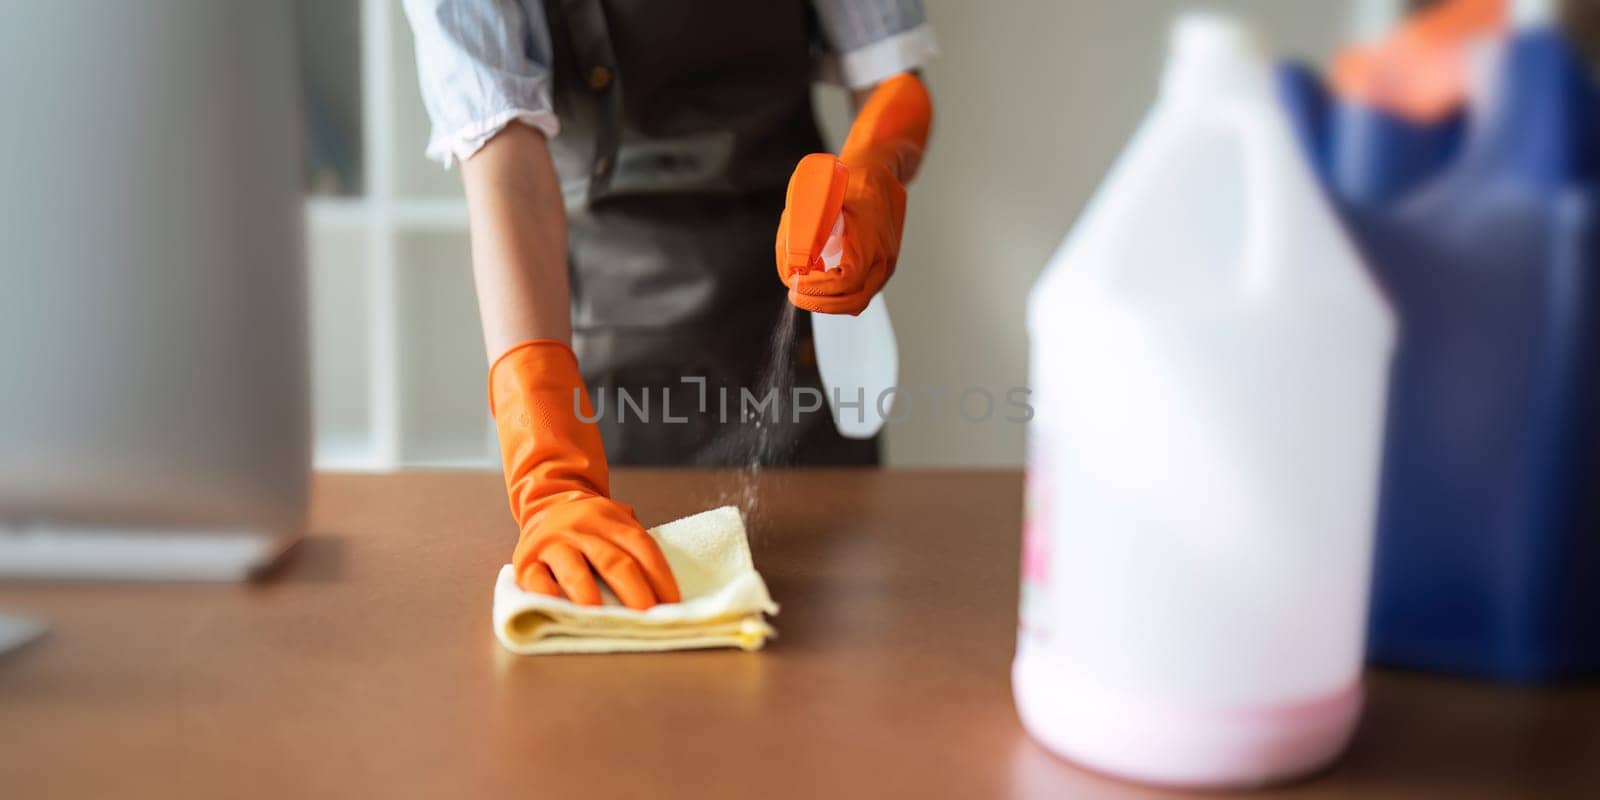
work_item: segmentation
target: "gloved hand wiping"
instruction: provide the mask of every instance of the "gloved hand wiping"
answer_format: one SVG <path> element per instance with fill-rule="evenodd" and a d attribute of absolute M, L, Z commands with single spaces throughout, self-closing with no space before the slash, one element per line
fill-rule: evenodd
<path fill-rule="evenodd" d="M 931 98 L 916 75 L 902 73 L 880 83 L 857 116 L 839 156 L 815 153 L 802 159 L 791 178 L 776 241 L 777 270 L 794 306 L 815 312 L 858 315 L 891 276 L 897 260 L 905 211 L 905 187 L 919 166 L 931 123 Z M 837 270 L 823 270 L 820 253 L 841 210 L 844 217 L 843 253 Z"/>
<path fill-rule="evenodd" d="M 673 573 L 655 541 L 648 535 L 631 508 L 610 498 L 607 464 L 598 427 L 579 418 L 578 411 L 590 419 L 594 414 L 572 350 L 560 341 L 545 339 L 518 344 L 499 358 L 489 371 L 489 399 L 499 435 L 510 506 L 521 531 L 512 561 L 518 586 L 529 592 L 566 598 L 583 605 L 600 605 L 602 598 L 593 573 L 597 573 L 628 608 L 645 609 L 659 603 L 677 603 L 681 597 Z"/>

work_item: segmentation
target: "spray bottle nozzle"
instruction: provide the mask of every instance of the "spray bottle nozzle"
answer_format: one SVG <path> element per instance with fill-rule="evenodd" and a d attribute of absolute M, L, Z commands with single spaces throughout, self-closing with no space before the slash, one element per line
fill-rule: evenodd
<path fill-rule="evenodd" d="M 802 275 L 825 268 L 821 255 L 832 228 L 841 211 L 849 173 L 840 160 L 831 154 L 819 153 L 805 156 L 797 166 L 788 185 L 786 204 L 789 216 L 788 238 L 785 243 L 786 253 L 785 263 L 791 274 Z"/>

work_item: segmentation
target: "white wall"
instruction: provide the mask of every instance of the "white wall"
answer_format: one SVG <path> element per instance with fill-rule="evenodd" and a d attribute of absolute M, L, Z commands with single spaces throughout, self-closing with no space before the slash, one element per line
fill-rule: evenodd
<path fill-rule="evenodd" d="M 1153 96 L 1169 23 L 1175 12 L 1198 4 L 1168 0 L 925 0 L 943 52 L 926 74 L 935 98 L 935 126 L 929 155 L 910 196 L 906 238 L 896 274 L 887 291 L 901 345 L 901 383 L 910 388 L 944 386 L 947 395 L 972 384 L 1002 390 L 1026 383 L 1025 297 L 1035 276 L 1082 207 Z M 901 466 L 1018 465 L 1024 455 L 1024 426 L 1001 423 L 971 424 L 948 412 L 938 425 L 913 405 L 911 421 L 889 428 L 888 461 Z M 1321 59 L 1348 29 L 1348 5 L 1338 0 L 1254 0 L 1206 4 L 1253 21 L 1274 48 Z M 830 95 L 823 117 L 836 136 L 843 122 L 843 102 Z"/>

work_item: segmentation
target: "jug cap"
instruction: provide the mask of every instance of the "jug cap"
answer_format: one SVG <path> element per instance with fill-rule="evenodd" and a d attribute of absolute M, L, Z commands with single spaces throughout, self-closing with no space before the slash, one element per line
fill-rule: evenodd
<path fill-rule="evenodd" d="M 1559 10 L 1559 3 L 1554 0 L 1512 0 L 1510 7 L 1510 18 L 1514 27 L 1523 28 L 1542 26 L 1558 23 Z"/>
<path fill-rule="evenodd" d="M 1170 34 L 1169 47 L 1174 54 L 1206 54 L 1227 52 L 1232 53 L 1243 52 L 1258 56 L 1262 49 L 1255 35 L 1243 24 L 1233 17 L 1213 12 L 1194 11 L 1180 14 L 1173 23 Z"/>
<path fill-rule="evenodd" d="M 1162 81 L 1163 90 L 1185 92 L 1192 89 L 1208 93 L 1228 92 L 1265 76 L 1265 50 L 1253 31 L 1233 18 L 1211 12 L 1186 12 L 1175 20 L 1169 36 L 1169 55 Z"/>

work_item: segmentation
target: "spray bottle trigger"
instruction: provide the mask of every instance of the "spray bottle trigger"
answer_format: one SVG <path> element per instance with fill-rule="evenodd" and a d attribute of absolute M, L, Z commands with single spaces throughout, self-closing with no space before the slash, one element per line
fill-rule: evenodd
<path fill-rule="evenodd" d="M 788 186 L 786 201 L 789 217 L 788 238 L 786 242 L 786 266 L 791 274 L 805 274 L 814 269 L 824 269 L 821 253 L 837 219 L 841 212 L 849 174 L 842 162 L 831 154 L 819 153 L 805 156 L 796 167 Z"/>

